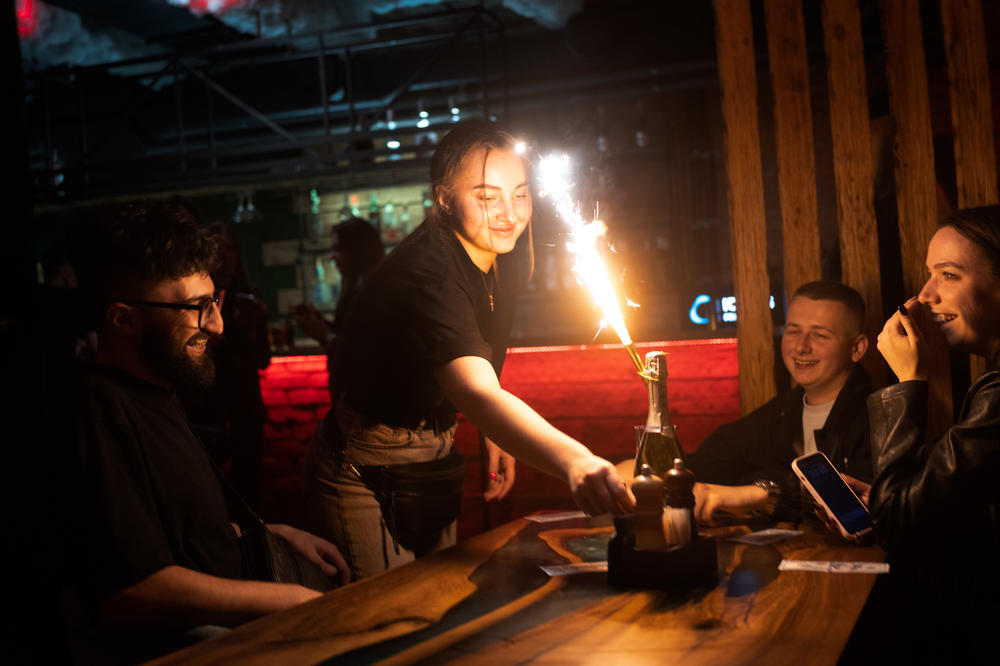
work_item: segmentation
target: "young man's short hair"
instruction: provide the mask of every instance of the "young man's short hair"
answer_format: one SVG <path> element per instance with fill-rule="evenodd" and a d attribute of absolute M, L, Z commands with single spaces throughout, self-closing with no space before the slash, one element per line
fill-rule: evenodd
<path fill-rule="evenodd" d="M 803 284 L 794 292 L 792 299 L 800 296 L 814 300 L 828 300 L 842 303 L 855 319 L 856 329 L 860 332 L 864 324 L 866 307 L 862 296 L 853 288 L 840 282 L 829 280 L 820 280 Z"/>
<path fill-rule="evenodd" d="M 217 242 L 190 206 L 176 199 L 159 201 L 134 201 L 105 208 L 79 229 L 77 240 L 79 282 L 99 323 L 103 320 L 103 310 L 110 303 L 121 300 L 139 299 L 150 286 L 165 279 L 179 279 L 196 273 L 210 273 L 217 269 Z"/>

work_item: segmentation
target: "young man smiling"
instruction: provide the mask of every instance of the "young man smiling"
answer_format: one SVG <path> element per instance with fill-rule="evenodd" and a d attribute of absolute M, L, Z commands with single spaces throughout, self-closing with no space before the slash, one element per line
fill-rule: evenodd
<path fill-rule="evenodd" d="M 718 428 L 688 459 L 696 478 L 696 515 L 701 522 L 711 523 L 718 517 L 716 511 L 735 513 L 774 513 L 783 518 L 798 517 L 800 504 L 799 484 L 789 465 L 796 456 L 819 450 L 827 455 L 840 472 L 868 481 L 872 472 L 865 399 L 872 390 L 870 377 L 858 363 L 867 351 L 868 341 L 861 328 L 865 312 L 864 301 L 854 289 L 835 281 L 815 281 L 801 286 L 790 301 L 781 343 L 782 359 L 796 386 L 739 420 Z"/>
<path fill-rule="evenodd" d="M 210 272 L 216 260 L 215 243 L 186 207 L 174 202 L 127 204 L 105 212 L 88 231 L 81 280 L 98 321 L 99 346 L 96 366 L 80 379 L 67 408 L 66 430 L 52 443 L 60 449 L 66 468 L 65 524 L 77 527 L 66 534 L 66 552 L 73 553 L 62 608 L 71 630 L 75 658 L 82 663 L 118 663 L 150 658 L 189 641 L 191 628 L 207 626 L 232 626 L 269 612 L 285 609 L 320 595 L 302 586 L 246 580 L 237 529 L 230 521 L 226 499 L 204 448 L 191 432 L 174 389 L 186 383 L 205 387 L 215 379 L 209 341 L 223 333 L 223 322 Z M 326 572 L 346 582 L 350 577 L 346 564 L 333 544 L 286 525 L 268 526 Z"/>

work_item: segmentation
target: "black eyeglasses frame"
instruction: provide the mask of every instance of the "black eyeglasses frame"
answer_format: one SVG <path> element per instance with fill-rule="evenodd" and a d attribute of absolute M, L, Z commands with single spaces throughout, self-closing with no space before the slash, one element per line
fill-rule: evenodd
<path fill-rule="evenodd" d="M 219 309 L 221 317 L 221 308 L 225 293 L 221 292 L 218 296 L 207 297 L 196 304 L 155 301 L 138 300 L 121 302 L 126 305 L 156 307 L 176 310 L 193 311 L 198 312 L 198 322 L 197 326 L 199 330 L 204 330 L 203 323 L 213 304 Z"/>

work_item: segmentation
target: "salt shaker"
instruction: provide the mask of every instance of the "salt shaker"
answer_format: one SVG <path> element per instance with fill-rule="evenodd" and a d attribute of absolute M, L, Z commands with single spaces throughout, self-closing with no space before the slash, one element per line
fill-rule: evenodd
<path fill-rule="evenodd" d="M 665 490 L 665 507 L 663 511 L 662 528 L 665 541 L 668 547 L 680 547 L 690 544 L 695 534 L 694 508 L 695 504 L 694 491 L 694 475 L 685 465 L 682 459 L 676 457 L 672 468 L 665 473 L 663 483 Z"/>
<path fill-rule="evenodd" d="M 660 477 L 656 476 L 648 464 L 642 464 L 640 470 L 632 484 L 632 491 L 636 498 L 635 517 L 635 550 L 662 551 L 667 547 L 662 526 L 662 517 L 664 509 L 664 484 Z"/>

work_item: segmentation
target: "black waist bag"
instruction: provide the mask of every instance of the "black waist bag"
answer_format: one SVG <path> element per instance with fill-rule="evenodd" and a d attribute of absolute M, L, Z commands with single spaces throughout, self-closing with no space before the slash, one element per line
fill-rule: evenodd
<path fill-rule="evenodd" d="M 460 515 L 465 466 L 463 456 L 453 449 L 446 457 L 433 461 L 392 465 L 361 466 L 357 468 L 362 481 L 376 496 L 387 528 L 392 536 L 395 550 L 398 555 L 400 545 L 418 555 L 424 554 L 437 543 L 441 531 Z"/>

